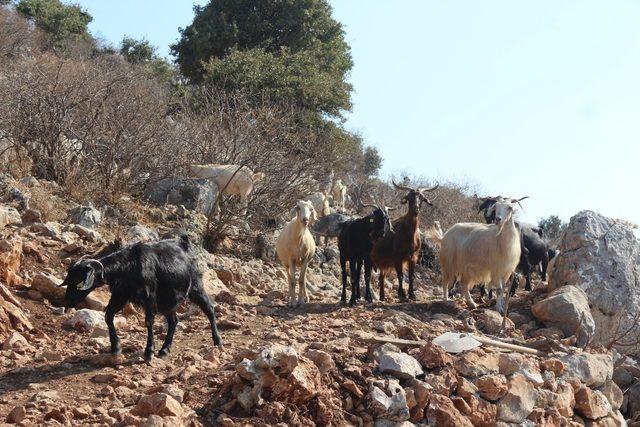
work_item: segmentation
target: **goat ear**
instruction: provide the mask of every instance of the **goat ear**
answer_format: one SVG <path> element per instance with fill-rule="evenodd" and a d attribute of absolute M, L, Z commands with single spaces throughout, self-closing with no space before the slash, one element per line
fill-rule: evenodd
<path fill-rule="evenodd" d="M 84 282 L 79 283 L 78 286 L 78 290 L 80 291 L 84 291 L 88 290 L 92 288 L 95 282 L 95 271 L 93 268 L 89 268 L 89 269 L 85 278 Z"/>

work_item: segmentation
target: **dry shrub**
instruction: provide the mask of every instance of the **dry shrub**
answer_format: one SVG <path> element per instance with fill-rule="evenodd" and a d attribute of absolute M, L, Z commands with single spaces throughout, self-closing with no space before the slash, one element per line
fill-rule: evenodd
<path fill-rule="evenodd" d="M 42 36 L 39 31 L 32 27 L 25 19 L 12 9 L 0 6 L 0 63 L 4 60 L 12 60 L 13 58 L 32 55 L 35 51 L 39 50 L 39 46 Z"/>
<path fill-rule="evenodd" d="M 247 166 L 255 172 L 263 172 L 266 176 L 255 188 L 248 201 L 247 215 L 242 215 L 240 206 L 223 196 L 223 208 L 219 217 L 211 220 L 208 229 L 210 247 L 213 248 L 228 235 L 229 226 L 246 220 L 254 231 L 264 230 L 266 224 L 277 219 L 293 206 L 295 199 L 316 191 L 318 179 L 328 170 L 334 157 L 325 140 L 309 127 L 304 125 L 305 121 L 300 112 L 285 106 L 253 106 L 240 94 L 224 94 L 201 88 L 196 95 L 199 100 L 197 107 L 183 106 L 181 116 L 176 118 L 184 132 L 181 136 L 183 145 L 182 173 L 186 175 L 186 166 L 190 163 L 232 164 Z"/>
<path fill-rule="evenodd" d="M 22 61 L 5 68 L 0 84 L 0 127 L 6 134 L 6 140 L 16 148 L 25 151 L 33 161 L 32 173 L 35 177 L 58 182 L 83 199 L 94 200 L 112 200 L 120 194 L 134 192 L 143 179 L 172 167 L 174 157 L 171 134 L 176 130 L 164 116 L 168 99 L 167 90 L 138 68 L 125 63 L 117 56 L 106 56 L 89 60 L 65 59 L 45 53 L 32 60 Z"/>

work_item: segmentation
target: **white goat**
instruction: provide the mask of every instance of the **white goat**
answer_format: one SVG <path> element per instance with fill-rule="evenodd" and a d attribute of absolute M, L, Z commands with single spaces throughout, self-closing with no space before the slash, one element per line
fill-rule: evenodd
<path fill-rule="evenodd" d="M 449 287 L 459 280 L 463 294 L 469 307 L 473 309 L 477 307 L 470 294 L 470 288 L 476 284 L 483 283 L 487 284 L 487 289 L 497 289 L 496 309 L 504 313 L 503 289 L 519 263 L 521 253 L 519 232 L 514 223 L 513 212 L 516 199 L 499 201 L 495 205 L 495 224 L 467 223 L 459 223 L 452 226 L 443 236 L 439 256 L 442 274 L 443 296 L 447 301 Z"/>
<path fill-rule="evenodd" d="M 195 178 L 204 178 L 212 180 L 223 194 L 230 195 L 236 195 L 240 197 L 240 203 L 243 209 L 242 214 L 245 214 L 249 195 L 253 190 L 255 184 L 264 178 L 264 174 L 260 172 L 255 173 L 249 168 L 244 166 L 239 170 L 240 166 L 236 165 L 205 164 L 203 165 L 189 165 L 189 171 Z M 219 210 L 219 205 L 214 208 Z"/>
<path fill-rule="evenodd" d="M 312 203 L 308 201 L 299 200 L 294 208 L 295 212 L 295 217 L 286 224 L 278 237 L 276 244 L 276 251 L 280 260 L 285 268 L 287 273 L 289 288 L 289 307 L 298 306 L 302 305 L 308 301 L 305 280 L 306 269 L 309 262 L 315 253 L 316 245 L 313 237 L 309 229 L 310 224 L 316 219 L 316 214 Z M 300 266 L 299 285 L 299 289 L 297 303 L 295 302 L 296 266 Z"/>
<path fill-rule="evenodd" d="M 331 214 L 329 199 L 323 192 L 318 191 L 311 194 L 306 199 L 313 204 L 315 210 L 318 218 Z"/>
<path fill-rule="evenodd" d="M 334 181 L 331 191 L 331 195 L 332 194 L 335 207 L 339 208 L 343 208 L 345 207 L 347 191 L 347 187 L 342 183 L 341 178 Z"/>

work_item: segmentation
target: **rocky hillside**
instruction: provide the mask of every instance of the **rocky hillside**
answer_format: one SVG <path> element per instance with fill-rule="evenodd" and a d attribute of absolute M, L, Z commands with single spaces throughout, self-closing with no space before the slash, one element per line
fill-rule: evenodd
<path fill-rule="evenodd" d="M 184 305 L 170 356 L 147 364 L 142 361 L 145 333 L 142 311 L 128 305 L 115 322 L 124 347 L 121 357 L 108 355 L 109 342 L 102 312 L 110 295 L 104 288 L 94 292 L 78 310 L 61 309 L 64 288 L 58 288 L 69 265 L 81 256 L 101 250 L 117 237 L 129 242 L 157 239 L 181 228 L 196 236 L 203 226 L 204 216 L 180 206 L 146 207 L 126 199 L 107 207 L 79 206 L 65 199 L 54 184 L 29 178 L 17 182 L 4 175 L 0 183 L 0 421 L 25 425 L 94 425 L 143 426 L 206 425 L 368 425 L 385 426 L 423 424 L 442 426 L 571 425 L 615 426 L 640 424 L 640 366 L 634 356 L 637 337 L 633 300 L 638 297 L 638 241 L 626 232 L 625 225 L 588 212 L 579 214 L 571 221 L 551 275 L 551 289 L 537 280 L 531 293 L 520 290 L 511 305 L 506 335 L 498 337 L 502 319 L 489 301 L 470 312 L 461 300 L 441 302 L 438 276 L 429 270 L 418 271 L 418 303 L 400 303 L 390 281 L 387 285 L 391 301 L 349 308 L 339 304 L 340 278 L 335 245 L 319 250 L 309 271 L 311 302 L 303 308 L 286 308 L 284 271 L 272 258 L 271 236 L 262 236 L 259 250 L 228 241 L 217 255 L 198 251 L 208 293 L 214 297 L 224 348 L 213 348 L 208 321 L 195 307 Z M 157 318 L 156 340 L 162 339 L 166 325 Z M 454 333 L 451 344 L 437 344 L 444 333 Z"/>

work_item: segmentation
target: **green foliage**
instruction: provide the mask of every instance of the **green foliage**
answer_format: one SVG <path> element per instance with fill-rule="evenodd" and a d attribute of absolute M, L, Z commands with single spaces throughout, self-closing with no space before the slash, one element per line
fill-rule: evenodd
<path fill-rule="evenodd" d="M 362 168 L 365 175 L 370 177 L 373 176 L 377 176 L 382 165 L 382 158 L 378 150 L 374 147 L 366 147 L 363 153 L 363 163 Z"/>
<path fill-rule="evenodd" d="M 326 113 L 335 116 L 339 115 L 341 110 L 350 106 L 349 101 L 350 85 L 343 81 L 338 81 L 330 74 L 318 69 L 317 60 L 313 52 L 305 51 L 295 53 L 284 50 L 277 56 L 262 49 L 253 49 L 245 51 L 234 49 L 223 59 L 215 58 L 205 65 L 206 74 L 204 78 L 204 84 L 230 91 L 241 90 L 257 102 L 268 101 L 276 103 L 291 103 L 306 110 Z"/>
<path fill-rule="evenodd" d="M 347 74 L 353 65 L 348 44 L 344 41 L 344 32 L 341 25 L 331 17 L 331 9 L 326 0 L 214 0 L 203 7 L 195 6 L 195 17 L 193 23 L 181 31 L 181 39 L 171 47 L 183 74 L 195 82 L 202 82 L 225 89 L 245 91 L 256 100 L 266 100 L 278 102 L 286 100 L 308 110 L 338 116 L 341 110 L 350 109 L 351 85 L 346 82 Z"/>
<path fill-rule="evenodd" d="M 139 40 L 133 39 L 135 38 L 125 36 L 121 42 L 120 53 L 129 63 L 147 63 L 154 59 L 156 49 L 151 45 L 149 41 L 145 39 Z"/>
<path fill-rule="evenodd" d="M 129 63 L 142 65 L 148 68 L 152 74 L 161 80 L 168 81 L 174 78 L 177 74 L 175 68 L 165 60 L 157 55 L 155 47 L 146 39 L 138 40 L 125 36 L 122 41 L 120 47 L 120 53 L 125 59 Z"/>
<path fill-rule="evenodd" d="M 56 47 L 61 47 L 66 42 L 76 40 L 90 40 L 91 36 L 88 32 L 88 25 L 93 19 L 91 15 L 77 5 L 67 5 L 62 3 L 58 0 L 20 0 L 16 5 L 16 10 L 25 16 L 33 20 L 36 26 L 49 35 L 52 39 Z"/>
<path fill-rule="evenodd" d="M 539 227 L 543 228 L 545 234 L 549 239 L 553 240 L 560 236 L 561 232 L 566 228 L 567 224 L 561 219 L 556 215 L 550 215 L 549 217 L 540 219 L 538 223 Z"/>

